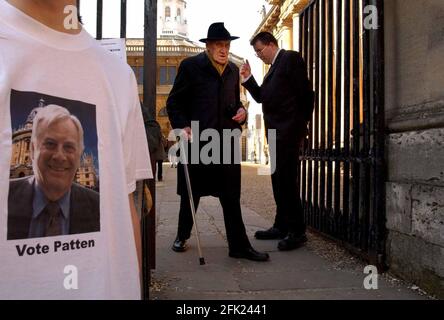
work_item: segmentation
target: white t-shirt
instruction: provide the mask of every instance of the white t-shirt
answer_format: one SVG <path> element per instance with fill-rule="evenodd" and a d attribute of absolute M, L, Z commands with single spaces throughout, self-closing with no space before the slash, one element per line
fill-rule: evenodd
<path fill-rule="evenodd" d="M 128 194 L 134 191 L 136 180 L 152 178 L 149 155 L 135 78 L 130 68 L 111 53 L 100 47 L 92 37 L 84 31 L 77 35 L 70 35 L 55 31 L 38 22 L 4 1 L 0 0 L 0 299 L 140 299 L 140 288 L 136 250 L 128 200 Z M 12 221 L 22 221 L 9 217 L 15 214 L 24 215 L 27 224 L 35 207 L 30 203 L 28 208 L 23 200 L 30 196 L 25 194 L 19 199 L 8 199 L 10 177 L 22 177 L 30 174 L 29 143 L 29 127 L 32 120 L 34 107 L 54 104 L 64 107 L 79 118 L 85 132 L 85 151 L 81 159 L 84 182 L 78 173 L 76 182 L 100 193 L 100 231 L 79 231 L 79 222 L 70 221 L 71 228 L 77 225 L 76 233 L 59 236 L 30 238 L 26 235 L 12 237 Z M 83 207 L 85 212 L 91 209 L 86 203 L 74 203 L 71 197 L 70 211 Z M 83 212 L 71 212 L 71 219 Z M 11 208 L 22 208 L 17 214 Z M 70 196 L 77 193 L 72 187 Z"/>

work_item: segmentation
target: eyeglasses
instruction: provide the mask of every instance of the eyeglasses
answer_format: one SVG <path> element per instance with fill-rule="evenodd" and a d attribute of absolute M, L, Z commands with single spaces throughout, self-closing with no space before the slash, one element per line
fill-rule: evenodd
<path fill-rule="evenodd" d="M 260 50 L 255 50 L 255 55 L 258 57 L 260 57 L 265 49 L 267 48 L 267 46 L 263 46 L 265 47 Z"/>

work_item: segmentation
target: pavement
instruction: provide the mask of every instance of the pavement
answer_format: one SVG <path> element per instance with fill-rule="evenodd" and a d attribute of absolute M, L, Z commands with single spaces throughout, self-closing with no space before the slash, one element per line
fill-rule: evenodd
<path fill-rule="evenodd" d="M 378 289 L 366 289 L 364 284 L 369 282 L 364 270 L 366 263 L 355 257 L 333 243 L 313 233 L 309 233 L 307 245 L 296 250 L 281 253 L 277 248 L 277 240 L 255 240 L 254 231 L 271 227 L 272 217 L 260 208 L 269 208 L 270 203 L 269 199 L 258 198 L 258 188 L 271 197 L 271 183 L 269 177 L 256 177 L 257 165 L 243 164 L 243 180 L 248 181 L 248 185 L 242 185 L 242 209 L 244 222 L 252 245 L 256 250 L 268 252 L 271 260 L 267 262 L 257 262 L 229 257 L 221 206 L 217 198 L 211 197 L 202 198 L 197 213 L 197 220 L 203 254 L 206 264 L 200 266 L 194 228 L 188 244 L 189 248 L 186 252 L 176 253 L 170 249 L 176 235 L 179 205 L 179 197 L 176 193 L 176 168 L 171 168 L 169 163 L 164 163 L 164 180 L 156 183 L 157 226 L 156 243 L 156 269 L 152 271 L 149 299 L 154 300 L 347 300 L 419 300 L 429 299 L 427 295 L 416 286 L 406 283 L 387 274 L 378 275 L 377 280 L 370 283 Z"/>

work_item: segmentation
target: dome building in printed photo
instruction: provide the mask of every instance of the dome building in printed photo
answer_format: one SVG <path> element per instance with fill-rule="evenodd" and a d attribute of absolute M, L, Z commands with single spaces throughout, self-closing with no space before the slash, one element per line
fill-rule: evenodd
<path fill-rule="evenodd" d="M 46 106 L 44 99 L 41 98 L 28 116 L 24 124 L 13 130 L 12 137 L 12 153 L 10 167 L 10 179 L 20 178 L 33 175 L 31 152 L 31 138 L 33 122 L 39 108 Z M 75 177 L 75 182 L 85 187 L 98 191 L 99 187 L 99 176 L 95 166 L 97 160 L 94 155 L 85 151 L 81 157 L 80 166 Z"/>

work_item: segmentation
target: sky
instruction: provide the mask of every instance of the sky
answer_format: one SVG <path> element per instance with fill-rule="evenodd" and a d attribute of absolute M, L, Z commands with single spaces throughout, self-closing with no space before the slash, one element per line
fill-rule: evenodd
<path fill-rule="evenodd" d="M 249 40 L 256 30 L 262 18 L 260 12 L 263 5 L 268 11 L 269 6 L 266 0 L 187 0 L 187 6 L 185 14 L 188 24 L 189 39 L 198 42 L 199 39 L 206 37 L 209 25 L 214 22 L 224 22 L 227 29 L 232 35 L 240 37 L 240 39 L 234 40 L 231 44 L 231 52 L 248 60 L 252 68 L 252 72 L 260 84 L 262 77 L 262 65 L 260 60 L 255 56 L 252 48 L 249 44 Z M 103 38 L 118 38 L 120 35 L 120 0 L 103 0 Z M 143 38 L 144 0 L 127 0 L 127 38 Z M 80 12 L 87 31 L 95 37 L 96 19 L 96 0 L 82 0 Z M 259 106 L 254 102 L 250 95 L 250 116 L 259 112 Z"/>

